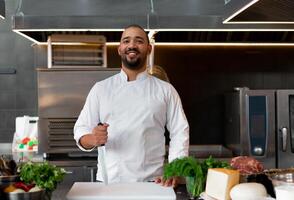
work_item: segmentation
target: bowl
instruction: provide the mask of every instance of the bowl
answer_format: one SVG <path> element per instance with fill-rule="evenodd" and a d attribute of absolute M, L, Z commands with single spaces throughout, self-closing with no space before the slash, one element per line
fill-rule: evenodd
<path fill-rule="evenodd" d="M 49 198 L 46 198 L 46 192 L 44 190 L 40 190 L 40 191 L 29 192 L 17 193 L 9 192 L 11 193 L 5 193 L 4 195 L 6 200 L 44 200 Z"/>
<path fill-rule="evenodd" d="M 272 175 L 269 177 L 272 182 L 273 186 L 276 187 L 281 185 L 294 186 L 294 172 L 290 172 L 292 173 L 280 173 Z"/>
<path fill-rule="evenodd" d="M 0 198 L 1 200 L 4 199 L 4 194 L 3 190 L 8 186 L 15 183 L 20 179 L 19 175 L 12 175 L 10 176 L 0 176 Z"/>

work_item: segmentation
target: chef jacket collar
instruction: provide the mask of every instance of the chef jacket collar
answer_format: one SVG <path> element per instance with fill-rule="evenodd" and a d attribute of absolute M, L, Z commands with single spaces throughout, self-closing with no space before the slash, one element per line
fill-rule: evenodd
<path fill-rule="evenodd" d="M 138 74 L 137 75 L 136 80 L 134 81 L 138 81 L 146 79 L 148 75 L 147 70 L 147 68 L 145 71 L 141 72 Z M 121 69 L 120 76 L 123 81 L 128 82 L 128 77 L 126 73 Z"/>

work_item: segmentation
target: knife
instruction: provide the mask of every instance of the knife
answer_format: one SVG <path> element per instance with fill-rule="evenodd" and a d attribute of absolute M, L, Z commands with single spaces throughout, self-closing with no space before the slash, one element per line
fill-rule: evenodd
<path fill-rule="evenodd" d="M 102 175 L 103 181 L 105 185 L 108 185 L 108 178 L 106 166 L 105 161 L 105 144 L 100 144 L 102 145 L 98 147 L 98 162 L 100 162 L 101 166 Z M 102 123 L 98 123 L 98 125 L 103 125 Z"/>

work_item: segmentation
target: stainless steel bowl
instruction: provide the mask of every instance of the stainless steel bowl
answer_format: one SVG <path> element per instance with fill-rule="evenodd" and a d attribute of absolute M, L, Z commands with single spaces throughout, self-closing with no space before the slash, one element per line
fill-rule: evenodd
<path fill-rule="evenodd" d="M 272 175 L 269 177 L 272 182 L 273 186 L 276 187 L 276 186 L 285 185 L 294 186 L 294 172 L 290 172 L 292 173 L 280 173 Z"/>
<path fill-rule="evenodd" d="M 17 175 L 12 175 L 10 176 L 0 176 L 0 198 L 1 200 L 4 199 L 4 194 L 3 190 L 8 186 L 15 183 L 15 182 L 19 181 L 20 177 Z"/>
<path fill-rule="evenodd" d="M 45 200 L 50 198 L 46 198 L 46 194 L 44 190 L 40 190 L 40 191 L 31 192 L 19 193 L 5 193 L 5 199 L 10 200 Z"/>

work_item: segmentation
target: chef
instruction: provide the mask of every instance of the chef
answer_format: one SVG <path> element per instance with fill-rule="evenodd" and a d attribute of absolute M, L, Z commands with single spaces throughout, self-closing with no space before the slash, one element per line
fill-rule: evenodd
<path fill-rule="evenodd" d="M 174 87 L 169 83 L 148 74 L 146 68 L 146 60 L 152 49 L 147 35 L 143 28 L 137 25 L 131 25 L 126 28 L 122 34 L 118 51 L 122 61 L 120 73 L 102 81 L 98 82 L 93 86 L 88 95 L 84 106 L 79 116 L 74 128 L 74 137 L 79 148 L 84 151 L 91 151 L 105 143 L 105 151 L 104 158 L 107 177 L 109 183 L 124 182 L 154 181 L 165 186 L 173 186 L 177 185 L 178 181 L 176 177 L 166 180 L 162 178 L 165 153 L 165 126 L 169 131 L 169 150 L 168 161 L 170 162 L 177 158 L 188 156 L 189 140 L 189 126 L 178 94 Z M 98 162 L 97 180 L 106 182 L 103 178 L 101 162 Z"/>

